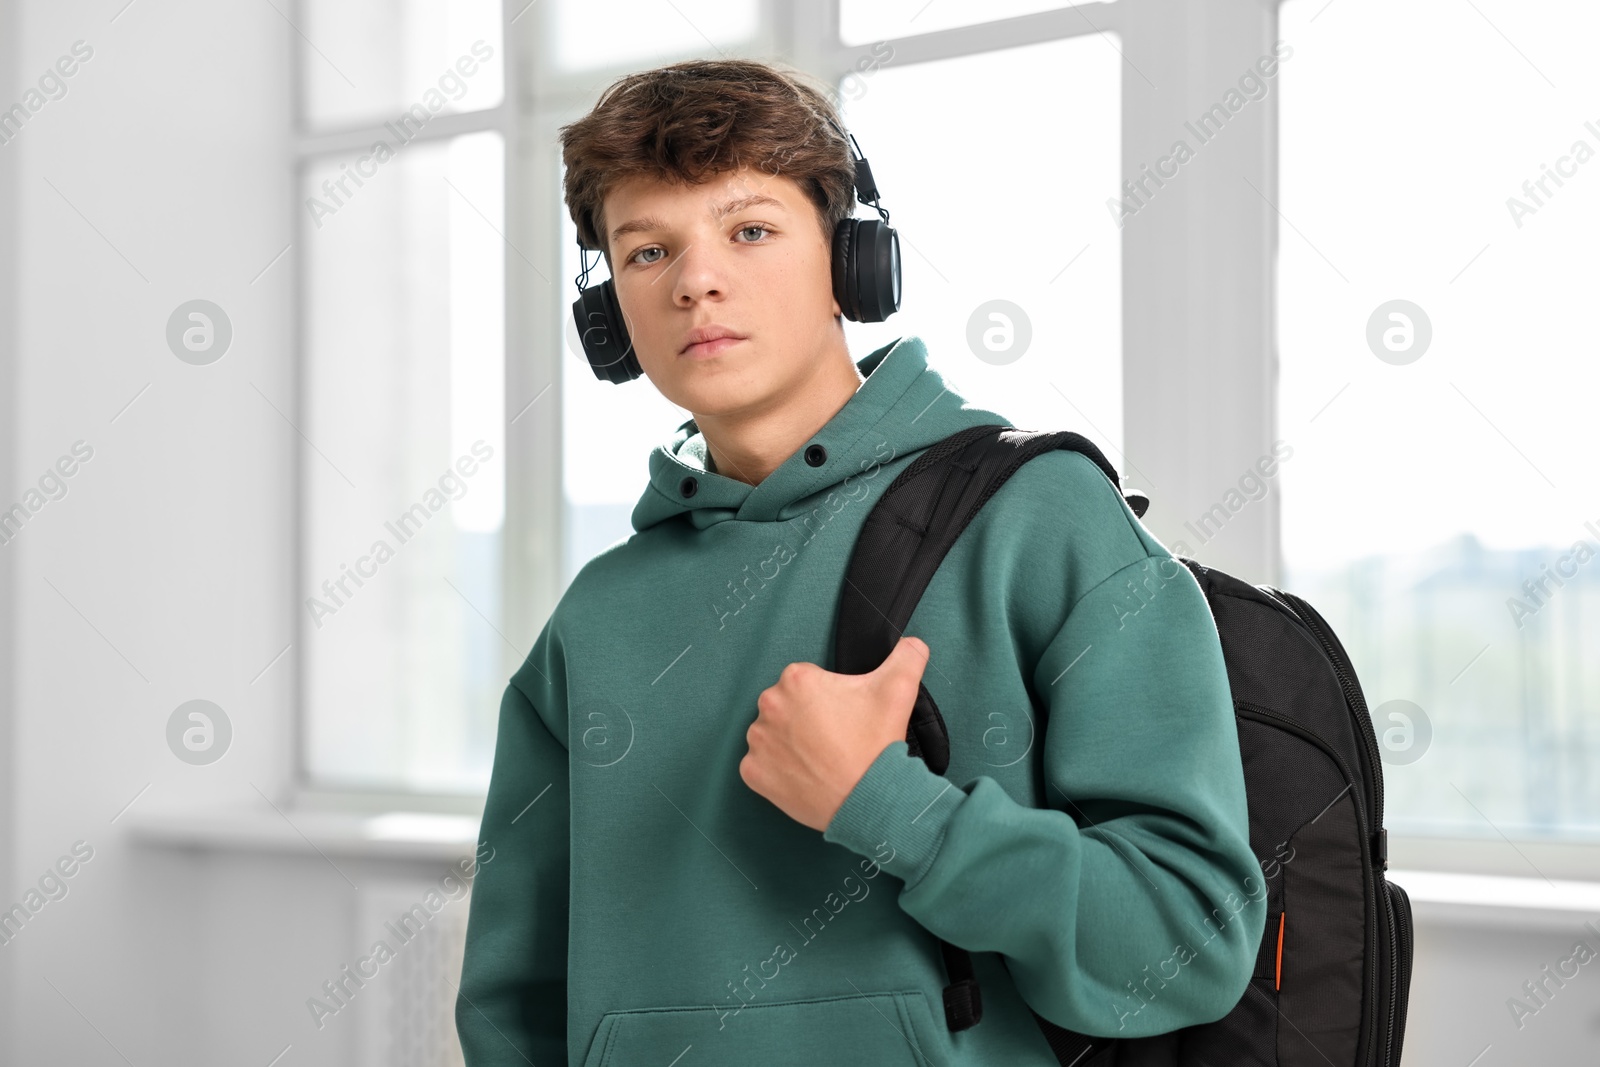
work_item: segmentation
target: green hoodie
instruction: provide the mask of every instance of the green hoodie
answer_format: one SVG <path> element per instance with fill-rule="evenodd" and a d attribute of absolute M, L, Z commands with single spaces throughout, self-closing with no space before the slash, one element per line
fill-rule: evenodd
<path fill-rule="evenodd" d="M 590 560 L 575 577 L 505 692 L 480 838 L 498 857 L 479 869 L 472 892 L 456 1020 L 468 1067 L 811 1065 L 1054 1067 L 1057 1062 L 1029 1010 L 1078 1032 L 1135 1038 L 1217 1019 L 1239 1002 L 1254 967 L 1266 917 L 1262 874 L 1249 845 L 1243 771 L 1219 638 L 1197 582 L 1137 520 L 1097 466 L 1079 454 L 1056 450 L 1025 464 L 967 527 L 928 586 L 906 629 L 932 649 L 923 680 L 948 723 L 952 753 L 947 773 L 937 776 L 899 740 L 880 753 L 822 834 L 793 820 L 743 782 L 738 769 L 759 696 L 793 660 L 832 668 L 832 639 L 842 578 L 861 524 L 883 489 L 924 449 L 959 429 L 1009 420 L 964 401 L 928 363 L 922 341 L 905 336 L 858 361 L 866 381 L 814 436 L 755 487 L 708 470 L 706 444 L 691 418 L 649 456 L 650 481 L 631 516 L 635 533 Z M 978 1025 L 952 1034 L 943 1015 L 945 972 L 936 936 L 972 952 L 984 1010 Z"/>

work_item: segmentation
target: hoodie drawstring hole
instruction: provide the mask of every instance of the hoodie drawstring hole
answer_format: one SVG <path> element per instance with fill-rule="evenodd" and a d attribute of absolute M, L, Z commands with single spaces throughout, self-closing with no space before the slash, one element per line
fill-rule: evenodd
<path fill-rule="evenodd" d="M 806 462 L 813 467 L 820 467 L 826 462 L 827 456 L 826 449 L 820 444 L 814 443 L 807 448 L 805 454 Z"/>
<path fill-rule="evenodd" d="M 692 476 L 687 476 L 680 482 L 680 493 L 686 498 L 693 497 L 697 491 L 698 485 L 697 479 Z"/>

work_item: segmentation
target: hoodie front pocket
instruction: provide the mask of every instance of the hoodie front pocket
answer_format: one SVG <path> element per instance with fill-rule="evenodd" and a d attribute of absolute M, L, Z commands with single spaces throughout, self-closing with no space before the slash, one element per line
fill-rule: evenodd
<path fill-rule="evenodd" d="M 763 1067 L 813 1067 L 817 1064 L 871 1064 L 875 1067 L 943 1067 L 932 1055 L 933 1020 L 924 993 L 915 990 L 878 992 L 745 1006 L 735 1014 L 719 1008 L 677 1007 L 606 1012 L 597 1029 L 583 1067 L 716 1067 L 759 1064 Z"/>

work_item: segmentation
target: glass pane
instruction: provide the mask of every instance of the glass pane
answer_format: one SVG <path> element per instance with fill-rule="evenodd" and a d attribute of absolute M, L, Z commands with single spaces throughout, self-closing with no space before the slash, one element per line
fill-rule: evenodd
<path fill-rule="evenodd" d="M 846 324 L 857 357 L 898 336 L 918 333 L 927 343 L 930 361 L 961 392 L 1025 429 L 1077 429 L 1121 464 L 1121 233 L 1106 205 L 1120 194 L 1120 57 L 1110 40 L 1094 35 L 955 59 L 851 74 L 839 86 L 845 122 L 871 165 L 883 205 L 901 238 L 904 286 L 901 310 L 881 324 Z M 1036 101 L 1027 109 L 996 107 L 996 86 L 1004 86 L 1004 98 Z"/>
<path fill-rule="evenodd" d="M 840 37 L 845 44 L 858 44 L 909 36 L 1049 10 L 1080 6 L 1060 0 L 987 0 L 983 4 L 951 0 L 840 0 Z"/>
<path fill-rule="evenodd" d="M 304 644 L 308 772 L 320 785 L 469 792 L 486 789 L 503 675 L 499 635 L 504 479 L 504 148 L 499 133 L 487 132 L 412 146 L 381 165 L 328 214 L 320 212 L 303 226 L 306 340 L 303 363 L 304 505 Z M 304 196 L 324 201 L 358 162 L 330 158 L 316 160 L 303 174 Z"/>
<path fill-rule="evenodd" d="M 642 65 L 658 58 L 690 54 L 710 56 L 745 43 L 755 36 L 759 23 L 759 8 L 756 0 L 635 0 L 557 0 L 554 10 L 554 61 L 564 69 Z"/>
<path fill-rule="evenodd" d="M 498 105 L 505 94 L 500 0 L 310 0 L 306 1 L 296 37 L 301 51 L 305 126 L 318 129 L 385 123 L 397 126 L 396 140 L 406 141 L 435 114 L 480 110 Z"/>
<path fill-rule="evenodd" d="M 1350 651 L 1384 741 L 1389 826 L 1415 832 L 1571 836 L 1600 830 L 1600 534 L 1591 409 L 1600 374 L 1592 353 L 1592 305 L 1600 274 L 1587 237 L 1600 230 L 1600 132 L 1586 103 L 1600 97 L 1590 45 L 1600 34 L 1600 9 L 1579 0 L 1541 3 L 1347 0 L 1321 15 L 1324 0 L 1292 0 L 1284 5 L 1281 35 L 1295 50 L 1281 67 L 1280 434 L 1295 450 L 1282 467 L 1285 580 L 1326 614 Z"/>

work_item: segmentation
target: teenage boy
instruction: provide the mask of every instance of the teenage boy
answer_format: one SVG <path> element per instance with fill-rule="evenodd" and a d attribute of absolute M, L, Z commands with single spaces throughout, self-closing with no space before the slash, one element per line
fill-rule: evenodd
<path fill-rule="evenodd" d="M 840 587 L 860 525 L 878 495 L 922 450 L 959 429 L 1008 420 L 964 401 L 927 362 L 923 341 L 906 336 L 853 362 L 831 286 L 830 234 L 853 209 L 853 161 L 828 98 L 800 73 L 750 61 L 692 61 L 629 76 L 609 88 L 589 115 L 563 129 L 566 202 L 582 238 L 604 252 L 640 365 L 654 387 L 693 416 L 649 455 L 649 483 L 631 516 L 635 533 L 592 559 L 573 580 L 505 692 L 481 835 L 500 857 L 474 883 L 456 1020 L 468 1066 L 834 1064 L 1051 1067 L 1057 1062 L 1030 1011 L 1080 1033 L 1137 1037 L 1219 1019 L 1239 1001 L 1253 970 L 1266 916 L 1259 869 L 1250 847 L 1243 775 L 1220 641 L 1200 589 L 1085 456 L 1058 450 L 1027 463 L 982 510 L 941 564 L 895 650 L 869 675 L 827 670 Z M 943 1009 L 944 968 L 937 938 L 972 952 L 984 1008 L 978 1025 L 951 1031 Z M 921 680 L 947 720 L 953 757 L 942 776 L 908 753 L 905 730 Z"/>

